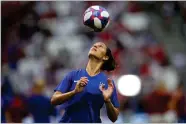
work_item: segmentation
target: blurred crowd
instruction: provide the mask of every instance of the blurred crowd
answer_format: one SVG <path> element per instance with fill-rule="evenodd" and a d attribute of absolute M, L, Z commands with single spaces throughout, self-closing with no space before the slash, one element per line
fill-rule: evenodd
<path fill-rule="evenodd" d="M 85 68 L 88 58 L 87 54 L 92 44 L 98 41 L 105 42 L 112 50 L 114 56 L 119 66 L 115 71 L 108 74 L 116 81 L 121 75 L 130 74 L 138 75 L 142 81 L 142 88 L 140 94 L 134 97 L 126 97 L 118 93 L 121 111 L 117 122 L 152 122 L 156 123 L 161 122 L 186 122 L 186 93 L 184 75 L 180 73 L 186 66 L 186 58 L 183 54 L 174 56 L 172 60 L 165 50 L 165 45 L 155 37 L 149 28 L 151 23 L 150 12 L 159 15 L 165 23 L 165 29 L 169 31 L 169 24 L 171 24 L 171 20 L 176 15 L 183 17 L 183 22 L 180 32 L 185 36 L 186 12 L 186 6 L 185 2 L 144 2 L 114 1 L 100 2 L 102 1 L 92 2 L 76 2 L 78 1 L 67 2 L 53 1 L 31 2 L 24 1 L 20 2 L 2 2 L 2 34 L 2 54 L 1 93 L 1 122 L 15 122 L 19 123 L 38 122 L 48 123 L 49 122 L 58 122 L 64 111 L 59 106 L 55 107 L 50 105 L 50 99 L 54 91 L 53 90 L 62 79 L 66 73 L 73 69 L 80 68 Z M 109 26 L 104 32 L 98 33 L 91 32 L 82 24 L 83 13 L 90 5 L 101 5 L 107 9 L 111 18 L 111 22 Z M 102 121 L 105 123 L 109 121 L 106 115 L 105 108 L 102 109 L 101 114 Z"/>

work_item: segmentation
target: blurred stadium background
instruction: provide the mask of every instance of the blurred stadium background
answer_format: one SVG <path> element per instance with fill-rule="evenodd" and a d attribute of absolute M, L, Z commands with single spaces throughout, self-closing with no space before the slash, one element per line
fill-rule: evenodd
<path fill-rule="evenodd" d="M 111 1 L 103 2 L 99 1 L 95 2 L 74 2 L 51 2 L 47 1 L 39 2 L 28 2 L 24 1 L 20 2 L 6 2 L 1 1 L 1 36 L 2 56 L 1 65 L 2 69 L 1 74 L 1 122 L 5 122 L 5 116 L 7 122 L 22 122 L 26 123 L 31 122 L 58 122 L 64 112 L 59 106 L 55 108 L 50 105 L 50 98 L 53 93 L 53 90 L 61 80 L 66 73 L 75 68 L 81 68 L 86 66 L 88 50 L 93 43 L 97 41 L 103 41 L 111 48 L 119 66 L 111 75 L 113 79 L 117 80 L 121 75 L 130 74 L 138 75 L 142 81 L 142 87 L 141 91 L 137 96 L 129 97 L 118 94 L 121 106 L 121 112 L 117 122 L 182 122 L 186 122 L 186 28 L 186 2 L 147 2 Z M 101 33 L 95 33 L 89 32 L 82 22 L 83 13 L 90 5 L 100 5 L 106 8 L 110 14 L 112 20 L 107 30 Z M 106 115 L 105 109 L 103 109 L 101 116 L 103 123 L 110 122 Z"/>

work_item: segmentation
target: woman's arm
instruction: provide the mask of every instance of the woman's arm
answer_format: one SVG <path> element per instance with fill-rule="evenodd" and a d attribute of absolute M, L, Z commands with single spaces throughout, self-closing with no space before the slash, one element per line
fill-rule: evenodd
<path fill-rule="evenodd" d="M 55 92 L 51 99 L 51 104 L 54 105 L 59 105 L 67 101 L 72 98 L 72 97 L 78 93 L 82 92 L 84 88 L 87 84 L 88 80 L 86 77 L 82 77 L 77 83 L 75 89 L 72 91 L 65 93 L 64 93 L 57 91 Z"/>
<path fill-rule="evenodd" d="M 107 100 L 109 101 L 105 101 L 105 102 L 107 113 L 108 118 L 113 122 L 115 122 L 117 120 L 119 113 L 119 109 L 114 107 L 111 101 L 112 100 Z"/>
<path fill-rule="evenodd" d="M 111 79 L 109 79 L 107 80 L 108 84 L 108 88 L 106 90 L 103 84 L 102 85 L 101 83 L 99 88 L 102 92 L 102 93 L 105 103 L 107 111 L 108 118 L 113 122 L 115 122 L 117 120 L 119 113 L 119 109 L 115 107 L 119 107 L 119 103 L 118 102 L 116 90 L 114 84 L 113 84 Z"/>
<path fill-rule="evenodd" d="M 62 93 L 58 91 L 56 91 L 53 95 L 51 99 L 51 104 L 54 105 L 59 105 L 70 99 L 76 94 L 75 91 L 75 90 L 65 93 Z"/>

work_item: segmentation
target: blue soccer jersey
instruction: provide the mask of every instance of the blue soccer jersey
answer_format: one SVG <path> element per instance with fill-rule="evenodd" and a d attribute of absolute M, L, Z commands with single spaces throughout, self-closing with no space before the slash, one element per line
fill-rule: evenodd
<path fill-rule="evenodd" d="M 77 82 L 82 77 L 87 77 L 89 81 L 82 92 L 77 94 L 69 100 L 66 102 L 62 104 L 62 106 L 65 110 L 65 112 L 60 122 L 65 123 L 101 123 L 100 114 L 100 109 L 103 107 L 104 101 L 102 94 L 102 93 L 99 89 L 100 82 L 101 83 L 105 84 L 105 88 L 109 87 L 108 86 L 107 80 L 108 78 L 105 74 L 101 72 L 95 76 L 90 76 L 85 69 L 80 69 L 71 72 L 67 74 L 61 82 L 56 88 L 54 91 L 59 91 L 63 93 L 65 93 L 74 90 Z M 119 106 L 119 104 L 117 96 L 115 84 L 113 93 L 111 97 L 111 101 L 114 106 L 118 108 Z"/>

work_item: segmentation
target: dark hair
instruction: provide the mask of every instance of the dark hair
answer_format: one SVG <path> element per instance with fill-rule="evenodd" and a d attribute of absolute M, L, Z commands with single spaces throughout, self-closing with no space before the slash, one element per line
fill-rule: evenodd
<path fill-rule="evenodd" d="M 109 71 L 113 71 L 116 67 L 117 64 L 116 63 L 112 55 L 112 53 L 111 51 L 107 46 L 106 55 L 107 56 L 110 58 L 104 62 L 101 68 L 101 70 Z"/>

